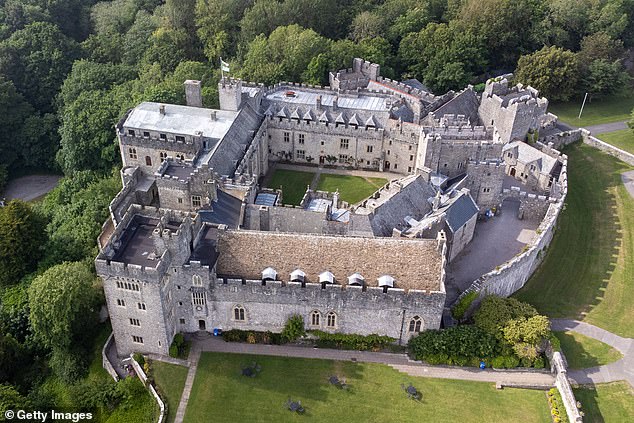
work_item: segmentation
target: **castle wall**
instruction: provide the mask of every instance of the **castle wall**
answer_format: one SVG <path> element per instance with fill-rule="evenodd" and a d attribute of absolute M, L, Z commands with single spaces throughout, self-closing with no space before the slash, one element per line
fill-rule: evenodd
<path fill-rule="evenodd" d="M 236 175 L 244 174 L 253 175 L 257 177 L 263 176 L 268 172 L 269 164 L 269 148 L 268 125 L 268 121 L 265 119 L 253 138 L 253 139 L 246 151 L 244 156 L 236 169 Z"/>
<path fill-rule="evenodd" d="M 559 132 L 553 135 L 548 135 L 540 138 L 540 142 L 546 145 L 550 145 L 552 142 L 552 147 L 559 150 L 568 145 L 575 142 L 580 140 L 582 138 L 582 134 L 581 129 L 576 129 L 578 130 L 574 130 Z"/>
<path fill-rule="evenodd" d="M 226 284 L 221 279 L 211 287 L 211 296 L 215 306 L 211 316 L 215 327 L 220 327 L 224 329 L 267 330 L 278 332 L 282 330 L 288 318 L 293 314 L 300 314 L 304 319 L 307 329 L 318 329 L 335 332 L 352 333 L 367 335 L 373 333 L 390 336 L 399 339 L 402 331 L 402 339 L 407 340 L 409 336 L 407 324 L 416 314 L 424 320 L 423 329 L 439 329 L 445 295 L 444 292 L 405 291 L 397 289 L 391 289 L 385 294 L 381 288 L 369 287 L 365 292 L 359 287 L 343 287 L 339 285 L 327 285 L 325 290 L 320 284 L 306 284 L 305 288 L 296 282 L 267 282 L 265 287 L 260 281 L 253 281 L 227 280 Z M 233 308 L 236 304 L 245 307 L 246 321 L 240 322 L 233 319 Z M 314 309 L 321 312 L 321 327 L 310 326 L 310 314 Z M 326 327 L 326 313 L 334 311 L 337 317 L 336 328 L 331 330 Z"/>
<path fill-rule="evenodd" d="M 629 153 L 603 141 L 591 135 L 589 131 L 582 129 L 583 142 L 623 161 L 624 162 L 634 166 L 634 154 Z"/>
<path fill-rule="evenodd" d="M 464 225 L 449 238 L 448 239 L 449 246 L 450 244 L 448 261 L 451 262 L 468 244 L 473 238 L 476 224 L 477 220 L 477 213 Z M 450 233 L 449 231 L 446 232 Z"/>
<path fill-rule="evenodd" d="M 166 141 L 154 136 L 147 138 L 137 136 L 133 137 L 119 133 L 118 135 L 123 162 L 124 167 L 128 166 L 133 167 L 139 167 L 144 174 L 152 175 L 162 162 L 161 153 L 174 158 L 181 156 L 186 160 L 194 160 L 198 153 L 203 148 L 203 138 L 195 139 L 191 137 L 184 142 L 176 141 L 170 133 Z M 150 157 L 150 164 L 146 161 L 146 157 Z M 134 149 L 134 153 L 130 152 L 130 149 Z"/>
<path fill-rule="evenodd" d="M 467 177 L 466 187 L 469 188 L 472 196 L 479 208 L 482 214 L 488 209 L 500 207 L 500 194 L 502 193 L 505 169 L 504 163 L 496 161 L 479 162 L 469 161 L 467 168 Z"/>

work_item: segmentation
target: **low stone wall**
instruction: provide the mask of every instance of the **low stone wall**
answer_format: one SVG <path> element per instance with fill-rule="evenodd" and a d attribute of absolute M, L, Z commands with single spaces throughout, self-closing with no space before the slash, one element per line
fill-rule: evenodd
<path fill-rule="evenodd" d="M 566 362 L 563 356 L 560 352 L 555 352 L 549 355 L 549 359 L 551 363 L 551 371 L 555 373 L 555 384 L 562 398 L 563 402 L 569 421 L 572 423 L 582 422 L 583 418 L 577 405 L 577 402 L 567 376 L 567 367 Z"/>
<path fill-rule="evenodd" d="M 165 419 L 165 405 L 156 391 L 153 385 L 147 382 L 147 376 L 142 368 L 139 364 L 133 357 L 133 355 L 130 356 L 130 361 L 136 373 L 139 378 L 150 392 L 157 402 L 159 406 L 160 410 L 160 414 L 157 423 L 162 423 Z"/>
<path fill-rule="evenodd" d="M 624 162 L 634 166 L 634 154 L 625 151 L 605 142 L 591 135 L 590 131 L 585 129 L 581 129 L 583 141 L 584 143 L 596 148 L 623 161 Z"/>
<path fill-rule="evenodd" d="M 102 366 L 115 381 L 119 381 L 119 377 L 112 364 L 108 358 L 106 352 L 111 345 L 114 341 L 113 333 L 111 333 L 107 340 L 102 349 Z"/>
<path fill-rule="evenodd" d="M 549 135 L 539 138 L 540 142 L 546 145 L 552 143 L 552 147 L 559 150 L 562 148 L 579 140 L 582 138 L 582 129 L 576 129 L 574 130 L 564 131 L 553 135 Z"/>

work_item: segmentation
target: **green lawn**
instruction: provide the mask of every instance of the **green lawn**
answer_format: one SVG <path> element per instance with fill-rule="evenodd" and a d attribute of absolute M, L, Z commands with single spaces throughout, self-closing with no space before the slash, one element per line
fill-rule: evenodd
<path fill-rule="evenodd" d="M 291 205 L 299 205 L 305 193 L 307 188 L 311 183 L 315 173 L 288 170 L 280 169 L 276 169 L 267 185 L 268 188 L 278 189 L 282 187 L 283 193 L 283 203 Z"/>
<path fill-rule="evenodd" d="M 622 354 L 617 350 L 604 343 L 575 332 L 554 332 L 555 336 L 560 340 L 562 350 L 565 355 L 570 368 L 573 369 L 582 369 L 607 364 L 618 360 L 622 358 Z"/>
<path fill-rule="evenodd" d="M 629 120 L 631 114 L 634 107 L 634 93 L 629 93 L 629 95 L 624 95 L 619 97 L 615 96 L 602 99 L 595 99 L 586 103 L 580 120 L 578 117 L 583 98 L 564 103 L 554 103 L 549 105 L 549 111 L 558 116 L 560 120 L 571 125 L 578 126 L 587 126 L 618 121 Z"/>
<path fill-rule="evenodd" d="M 613 145 L 621 149 L 629 152 L 634 154 L 634 133 L 631 129 L 622 130 L 600 134 L 596 136 L 603 141 Z"/>
<path fill-rule="evenodd" d="M 569 155 L 568 182 L 568 197 L 555 234 L 544 261 L 522 290 L 516 294 L 518 299 L 531 303 L 541 312 L 553 317 L 566 317 L 579 318 L 622 336 L 634 337 L 634 298 L 631 294 L 634 290 L 634 200 L 627 192 L 621 180 L 621 173 L 632 168 L 624 163 L 587 145 L 575 144 L 564 151 Z"/>
<path fill-rule="evenodd" d="M 167 402 L 168 409 L 167 422 L 170 423 L 174 421 L 187 376 L 188 368 L 182 366 L 161 362 L 156 360 L 152 362 L 152 367 L 156 385 L 163 400 Z"/>
<path fill-rule="evenodd" d="M 363 200 L 372 194 L 388 181 L 382 178 L 366 178 L 357 176 L 330 174 L 321 174 L 319 180 L 317 190 L 333 192 L 339 190 L 341 200 L 348 202 L 350 204 L 354 204 Z"/>
<path fill-rule="evenodd" d="M 193 422 L 210 421 L 212 415 L 214 423 L 229 422 L 301 422 L 305 421 L 326 422 L 435 422 L 549 422 L 549 409 L 544 392 L 540 391 L 514 389 L 496 390 L 493 384 L 486 383 L 410 377 L 385 365 L 322 360 L 212 353 L 202 353 L 184 421 Z M 260 365 L 263 370 L 254 378 L 241 377 L 241 367 L 255 361 Z M 409 399 L 400 385 L 412 383 L 424 395 L 421 402 Z M 292 414 L 284 406 L 289 398 L 300 402 L 307 412 L 303 415 Z M 332 375 L 347 379 L 350 390 L 340 390 L 329 384 L 328 379 Z"/>
<path fill-rule="evenodd" d="M 574 389 L 576 399 L 581 402 L 583 411 L 585 412 L 584 423 L 622 423 L 634 421 L 634 391 L 630 385 L 626 382 L 616 382 L 614 383 L 597 385 L 593 388 L 580 388 Z"/>

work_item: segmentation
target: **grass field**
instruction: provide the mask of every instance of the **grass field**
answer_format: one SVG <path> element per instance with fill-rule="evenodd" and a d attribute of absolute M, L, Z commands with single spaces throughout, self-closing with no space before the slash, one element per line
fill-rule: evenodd
<path fill-rule="evenodd" d="M 582 403 L 582 408 L 585 414 L 584 423 L 622 423 L 634 421 L 634 391 L 630 385 L 626 382 L 616 382 L 614 383 L 597 385 L 593 388 L 580 388 L 574 389 L 576 399 Z"/>
<path fill-rule="evenodd" d="M 314 173 L 280 169 L 276 169 L 267 185 L 268 188 L 278 189 L 281 187 L 283 191 L 283 203 L 291 205 L 299 205 L 304 195 L 314 176 Z"/>
<path fill-rule="evenodd" d="M 553 317 L 568 317 L 579 318 L 622 336 L 634 337 L 634 298 L 631 294 L 634 289 L 634 199 L 630 197 L 621 181 L 620 173 L 630 169 L 626 164 L 589 146 L 576 144 L 564 151 L 569 156 L 568 179 L 568 193 L 565 209 L 561 214 L 557 230 L 544 261 L 522 290 L 515 295 L 519 299 L 531 303 L 541 312 Z"/>
<path fill-rule="evenodd" d="M 617 350 L 604 343 L 575 332 L 554 332 L 555 336 L 560 340 L 562 350 L 566 357 L 568 364 L 571 369 L 582 369 L 607 364 L 618 360 L 622 358 L 622 354 Z"/>
<path fill-rule="evenodd" d="M 385 365 L 278 357 L 237 355 L 214 353 L 202 353 L 185 417 L 188 422 L 210 421 L 212 415 L 214 423 L 229 422 L 347 422 L 474 422 L 549 422 L 549 410 L 544 392 L 515 389 L 496 390 L 493 384 L 485 383 L 410 377 Z M 263 368 L 255 378 L 241 377 L 241 367 L 255 361 Z M 400 385 L 411 383 L 424 394 L 421 402 L 409 399 Z M 303 415 L 292 414 L 284 406 L 289 398 L 300 402 L 307 412 Z M 345 378 L 350 390 L 341 390 L 329 384 L 328 379 L 332 375 Z"/>
<path fill-rule="evenodd" d="M 319 180 L 317 189 L 320 190 L 332 192 L 339 190 L 340 198 L 350 204 L 355 204 L 368 197 L 388 181 L 382 178 L 366 178 L 357 176 L 330 174 L 321 174 Z"/>
<path fill-rule="evenodd" d="M 603 141 L 613 145 L 621 149 L 629 152 L 634 154 L 634 133 L 631 129 L 623 130 L 599 134 L 597 137 Z"/>
<path fill-rule="evenodd" d="M 554 103 L 549 105 L 549 111 L 558 116 L 560 120 L 568 124 L 576 126 L 587 126 L 618 121 L 629 120 L 631 114 L 634 107 L 634 94 L 629 92 L 629 95 L 607 97 L 603 99 L 595 99 L 586 103 L 581 119 L 578 118 L 583 98 L 564 103 Z"/>
<path fill-rule="evenodd" d="M 167 423 L 175 422 L 174 421 L 187 376 L 188 370 L 186 367 L 162 362 L 156 360 L 152 362 L 153 373 L 156 385 L 158 386 L 162 399 L 167 402 L 168 408 Z"/>

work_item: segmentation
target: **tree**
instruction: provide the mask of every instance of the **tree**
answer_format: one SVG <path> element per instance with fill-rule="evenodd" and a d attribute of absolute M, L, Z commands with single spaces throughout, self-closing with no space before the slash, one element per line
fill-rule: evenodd
<path fill-rule="evenodd" d="M 619 92 L 622 88 L 627 87 L 630 81 L 630 77 L 624 69 L 619 59 L 612 62 L 603 59 L 599 59 L 591 62 L 584 70 L 585 71 L 582 77 L 582 86 L 585 92 L 589 93 L 594 97 L 598 97 L 607 96 Z"/>
<path fill-rule="evenodd" d="M 351 25 L 350 32 L 350 37 L 354 40 L 358 42 L 364 39 L 375 37 L 380 35 L 384 31 L 382 18 L 376 14 L 366 11 L 364 11 L 355 17 Z"/>
<path fill-rule="evenodd" d="M 542 315 L 537 315 L 528 318 L 522 317 L 508 321 L 503 329 L 504 339 L 511 344 L 516 355 L 522 359 L 532 362 L 539 356 L 539 344 L 550 335 L 550 323 L 547 317 Z"/>
<path fill-rule="evenodd" d="M 45 239 L 44 222 L 40 216 L 35 213 L 27 203 L 19 200 L 12 200 L 4 207 L 0 208 L 0 287 L 3 288 L 15 284 L 28 272 L 34 269 L 42 253 L 41 247 Z"/>
<path fill-rule="evenodd" d="M 13 410 L 28 409 L 29 405 L 27 399 L 22 396 L 12 385 L 6 384 L 0 384 L 0 415 L 5 416 L 5 412 L 9 410 Z"/>
<path fill-rule="evenodd" d="M 25 99 L 39 110 L 46 112 L 52 111 L 52 102 L 79 51 L 77 44 L 62 33 L 56 25 L 43 22 L 36 22 L 12 34 L 10 38 L 0 43 L 0 72 L 8 76 L 14 83 L 17 90 L 24 95 Z"/>
<path fill-rule="evenodd" d="M 76 343 L 81 344 L 84 338 L 89 337 L 96 325 L 97 319 L 99 300 L 98 292 L 93 286 L 95 278 L 88 264 L 81 262 L 65 262 L 50 268 L 34 279 L 29 289 L 30 318 L 35 335 L 46 347 L 67 351 Z"/>
<path fill-rule="evenodd" d="M 575 94 L 578 87 L 579 76 L 579 68 L 576 55 L 570 51 L 553 46 L 549 47 L 544 47 L 540 50 L 534 53 L 520 57 L 515 74 L 516 80 L 526 85 L 530 85 L 539 90 L 542 95 L 552 101 L 565 101 Z"/>
<path fill-rule="evenodd" d="M 3 130 L 3 134 L 0 138 L 0 165 L 4 165 L 6 169 L 10 168 L 19 158 L 20 135 L 22 132 L 25 120 L 33 113 L 31 106 L 26 102 L 21 94 L 17 92 L 12 81 L 6 79 L 0 74 L 0 126 Z"/>
<path fill-rule="evenodd" d="M 493 295 L 484 297 L 478 309 L 474 315 L 474 321 L 477 326 L 490 333 L 495 334 L 499 333 L 509 320 L 524 317 L 531 317 L 538 314 L 536 309 L 529 304 L 520 301 L 514 298 L 504 298 Z"/>

